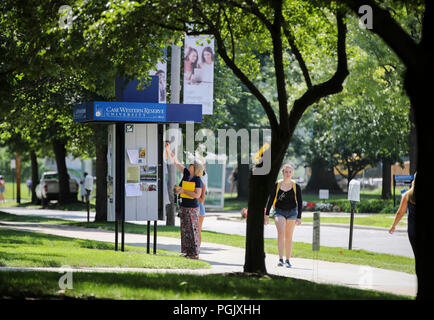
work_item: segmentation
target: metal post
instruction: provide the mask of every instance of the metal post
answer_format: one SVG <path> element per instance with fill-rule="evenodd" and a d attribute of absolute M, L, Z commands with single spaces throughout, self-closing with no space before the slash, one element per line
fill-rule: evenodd
<path fill-rule="evenodd" d="M 395 192 L 396 184 L 395 175 L 393 175 L 393 205 L 395 208 Z"/>
<path fill-rule="evenodd" d="M 87 208 L 87 221 L 89 224 L 90 220 L 90 206 L 89 195 L 86 195 L 87 201 L 86 200 Z"/>
<path fill-rule="evenodd" d="M 121 169 L 119 178 L 120 182 L 119 196 L 120 200 L 120 207 L 121 229 L 121 251 L 124 252 L 125 240 L 125 124 L 121 124 L 121 132 L 122 132 L 120 144 L 121 144 L 120 149 L 120 165 Z"/>
<path fill-rule="evenodd" d="M 154 238 L 153 249 L 154 249 L 153 253 L 156 254 L 157 252 L 157 222 L 155 219 L 154 224 Z"/>
<path fill-rule="evenodd" d="M 125 242 L 125 212 L 123 212 L 122 222 L 121 227 L 121 236 L 122 234 L 121 243 L 121 251 L 124 252 Z"/>
<path fill-rule="evenodd" d="M 149 255 L 150 251 L 150 221 L 147 221 L 147 252 Z"/>
<path fill-rule="evenodd" d="M 116 168 L 115 195 L 116 193 L 115 208 L 115 250 L 118 251 L 118 235 L 119 229 L 118 227 L 119 219 L 122 223 L 125 219 L 124 211 L 125 205 L 125 188 L 124 184 L 125 178 L 125 125 L 122 123 L 116 123 L 116 159 L 115 164 Z M 124 225 L 122 225 L 121 249 L 123 252 L 124 246 Z"/>
<path fill-rule="evenodd" d="M 350 227 L 349 244 L 349 250 L 352 250 L 352 246 L 353 230 L 354 216 L 355 202 L 353 201 L 351 201 L 351 210 Z"/>
<path fill-rule="evenodd" d="M 314 212 L 313 215 L 313 233 L 312 250 L 315 251 L 319 251 L 320 249 L 320 216 L 319 212 Z"/>
<path fill-rule="evenodd" d="M 181 50 L 181 46 L 171 45 L 171 77 L 170 81 L 171 85 L 171 103 L 177 104 L 180 103 L 180 92 L 181 88 L 180 83 L 180 72 Z M 167 207 L 170 209 L 166 211 L 166 224 L 173 226 L 175 225 L 175 216 L 176 206 L 174 197 L 171 191 L 176 183 L 176 168 L 174 164 L 168 164 L 168 187 L 169 193 L 170 205 Z M 170 123 L 169 128 L 174 131 L 180 128 L 178 123 Z"/>
<path fill-rule="evenodd" d="M 115 214 L 116 218 L 115 216 L 115 251 L 118 251 L 118 221 L 117 214 Z"/>

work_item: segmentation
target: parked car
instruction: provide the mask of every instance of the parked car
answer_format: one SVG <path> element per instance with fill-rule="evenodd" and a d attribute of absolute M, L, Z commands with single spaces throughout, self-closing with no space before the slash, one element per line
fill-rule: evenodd
<path fill-rule="evenodd" d="M 36 190 L 36 195 L 38 199 L 44 205 L 51 200 L 59 200 L 59 185 L 58 172 L 51 171 L 49 172 L 44 172 L 41 177 L 40 182 L 36 187 L 35 192 Z M 70 192 L 73 199 L 77 199 L 78 189 L 79 191 L 79 186 L 78 182 L 74 179 L 70 177 L 69 184 Z M 68 173 L 68 178 L 70 176 Z"/>

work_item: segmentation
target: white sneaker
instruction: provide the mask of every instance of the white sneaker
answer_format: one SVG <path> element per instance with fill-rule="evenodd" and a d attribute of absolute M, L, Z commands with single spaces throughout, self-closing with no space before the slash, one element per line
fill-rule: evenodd
<path fill-rule="evenodd" d="M 276 266 L 282 267 L 280 266 L 284 266 L 284 262 L 283 259 L 279 259 L 278 265 Z"/>

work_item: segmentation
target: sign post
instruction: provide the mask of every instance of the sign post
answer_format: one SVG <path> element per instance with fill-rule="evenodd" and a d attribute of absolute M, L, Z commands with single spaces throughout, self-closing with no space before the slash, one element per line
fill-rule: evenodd
<path fill-rule="evenodd" d="M 119 221 L 121 225 L 121 251 L 124 251 L 125 237 L 125 221 L 148 221 L 148 241 L 147 250 L 149 254 L 150 234 L 150 222 L 154 220 L 154 254 L 156 254 L 157 229 L 157 220 L 164 220 L 164 194 L 163 143 L 164 128 L 162 124 L 173 123 L 202 122 L 202 104 L 174 104 L 158 103 L 159 93 L 158 76 L 153 76 L 150 86 L 143 90 L 137 90 L 138 80 L 128 83 L 116 80 L 116 101 L 112 102 L 97 101 L 74 105 L 74 121 L 99 123 L 108 125 L 108 152 L 107 156 L 108 168 L 108 211 L 107 215 L 108 221 L 115 221 L 115 250 L 118 250 L 118 243 Z"/>
<path fill-rule="evenodd" d="M 313 233 L 312 250 L 315 251 L 319 251 L 320 249 L 320 216 L 319 212 L 314 212 L 313 215 Z"/>
<path fill-rule="evenodd" d="M 351 180 L 349 184 L 348 191 L 348 200 L 350 201 L 351 205 L 351 212 L 350 225 L 349 246 L 349 250 L 352 250 L 353 229 L 354 218 L 354 214 L 356 203 L 360 201 L 360 182 L 355 180 Z"/>

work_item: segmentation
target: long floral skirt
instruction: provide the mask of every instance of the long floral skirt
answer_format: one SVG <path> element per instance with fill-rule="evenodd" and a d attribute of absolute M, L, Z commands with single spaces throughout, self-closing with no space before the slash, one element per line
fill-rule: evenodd
<path fill-rule="evenodd" d="M 181 252 L 187 255 L 199 255 L 199 207 L 195 208 L 189 208 L 180 206 L 180 210 L 179 214 L 180 218 L 181 240 Z"/>

